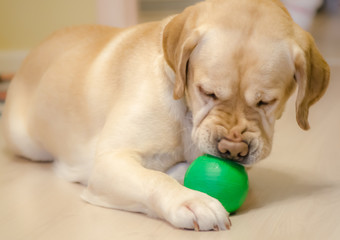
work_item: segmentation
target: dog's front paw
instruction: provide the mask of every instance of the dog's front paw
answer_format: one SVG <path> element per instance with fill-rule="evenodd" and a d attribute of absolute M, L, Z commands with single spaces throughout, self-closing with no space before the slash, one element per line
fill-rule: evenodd
<path fill-rule="evenodd" d="M 193 229 L 197 231 L 201 230 L 205 231 L 210 230 L 223 230 L 230 229 L 231 223 L 229 217 L 229 213 L 227 212 L 219 201 L 203 193 L 191 190 L 187 190 L 182 193 L 175 198 L 177 199 L 170 203 L 168 203 L 172 206 L 168 209 L 167 216 L 165 216 L 166 220 L 168 221 L 173 225 L 179 228 L 189 229 Z"/>

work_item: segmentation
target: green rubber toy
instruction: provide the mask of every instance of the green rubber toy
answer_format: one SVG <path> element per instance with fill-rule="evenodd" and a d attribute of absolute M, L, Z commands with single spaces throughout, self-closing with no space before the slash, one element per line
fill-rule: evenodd
<path fill-rule="evenodd" d="M 184 182 L 184 186 L 191 189 L 203 192 L 219 200 L 224 207 L 229 213 L 233 213 L 242 206 L 245 200 L 249 189 L 247 172 L 246 172 L 244 167 L 232 161 L 219 158 L 211 155 L 205 154 L 205 155 L 198 157 L 189 167 L 185 175 Z"/>

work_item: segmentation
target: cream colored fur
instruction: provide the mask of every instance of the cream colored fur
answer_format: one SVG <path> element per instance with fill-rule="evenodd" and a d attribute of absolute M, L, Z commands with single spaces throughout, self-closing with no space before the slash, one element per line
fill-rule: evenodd
<path fill-rule="evenodd" d="M 210 0 L 188 8 L 182 13 L 159 22 L 148 23 L 125 29 L 96 26 L 73 27 L 57 32 L 32 51 L 16 75 L 10 87 L 3 119 L 5 137 L 10 148 L 17 154 L 36 161 L 54 161 L 56 172 L 68 180 L 82 183 L 87 186 L 82 198 L 90 203 L 106 207 L 141 212 L 164 219 L 176 227 L 199 230 L 224 229 L 231 227 L 228 214 L 219 202 L 205 194 L 188 189 L 164 172 L 182 162 L 191 162 L 203 152 L 225 157 L 230 156 L 244 165 L 252 165 L 270 153 L 275 120 L 281 116 L 285 103 L 297 85 L 298 89 L 297 106 L 297 120 L 302 129 L 308 129 L 308 108 L 325 93 L 329 77 L 329 68 L 317 49 L 311 36 L 296 25 L 279 1 L 267 0 Z M 186 168 L 181 165 L 182 172 L 182 176 Z"/>

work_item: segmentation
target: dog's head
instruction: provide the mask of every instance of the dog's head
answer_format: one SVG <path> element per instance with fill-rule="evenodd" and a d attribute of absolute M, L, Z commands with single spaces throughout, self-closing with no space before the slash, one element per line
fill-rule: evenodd
<path fill-rule="evenodd" d="M 166 61 L 175 73 L 174 98 L 179 99 L 184 97 L 193 116 L 193 126 L 192 138 L 201 151 L 218 156 L 232 159 L 246 165 L 251 165 L 267 156 L 271 150 L 273 133 L 275 120 L 280 118 L 286 102 L 297 85 L 298 89 L 296 104 L 296 116 L 299 126 L 305 130 L 309 129 L 308 117 L 309 107 L 323 95 L 327 87 L 329 79 L 329 68 L 316 47 L 312 37 L 293 22 L 289 14 L 280 1 L 264 0 L 255 1 L 251 0 L 210 0 L 188 8 L 182 13 L 176 16 L 166 25 L 163 35 L 163 48 Z"/>

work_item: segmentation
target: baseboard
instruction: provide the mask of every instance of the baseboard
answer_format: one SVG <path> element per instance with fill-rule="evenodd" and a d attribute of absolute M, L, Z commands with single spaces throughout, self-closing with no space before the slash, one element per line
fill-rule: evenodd
<path fill-rule="evenodd" d="M 339 67 L 340 65 L 340 58 L 336 58 L 332 57 L 334 58 L 329 58 L 325 57 L 326 62 L 332 67 Z"/>
<path fill-rule="evenodd" d="M 0 72 L 8 73 L 11 72 L 16 72 L 19 68 L 22 62 L 27 55 L 29 51 L 30 50 L 0 50 Z"/>
<path fill-rule="evenodd" d="M 16 72 L 19 68 L 24 59 L 28 54 L 30 50 L 16 50 L 10 51 L 0 50 L 0 73 L 12 73 Z M 340 66 L 340 58 L 334 58 L 330 57 L 330 58 L 325 57 L 327 62 L 331 66 Z"/>

